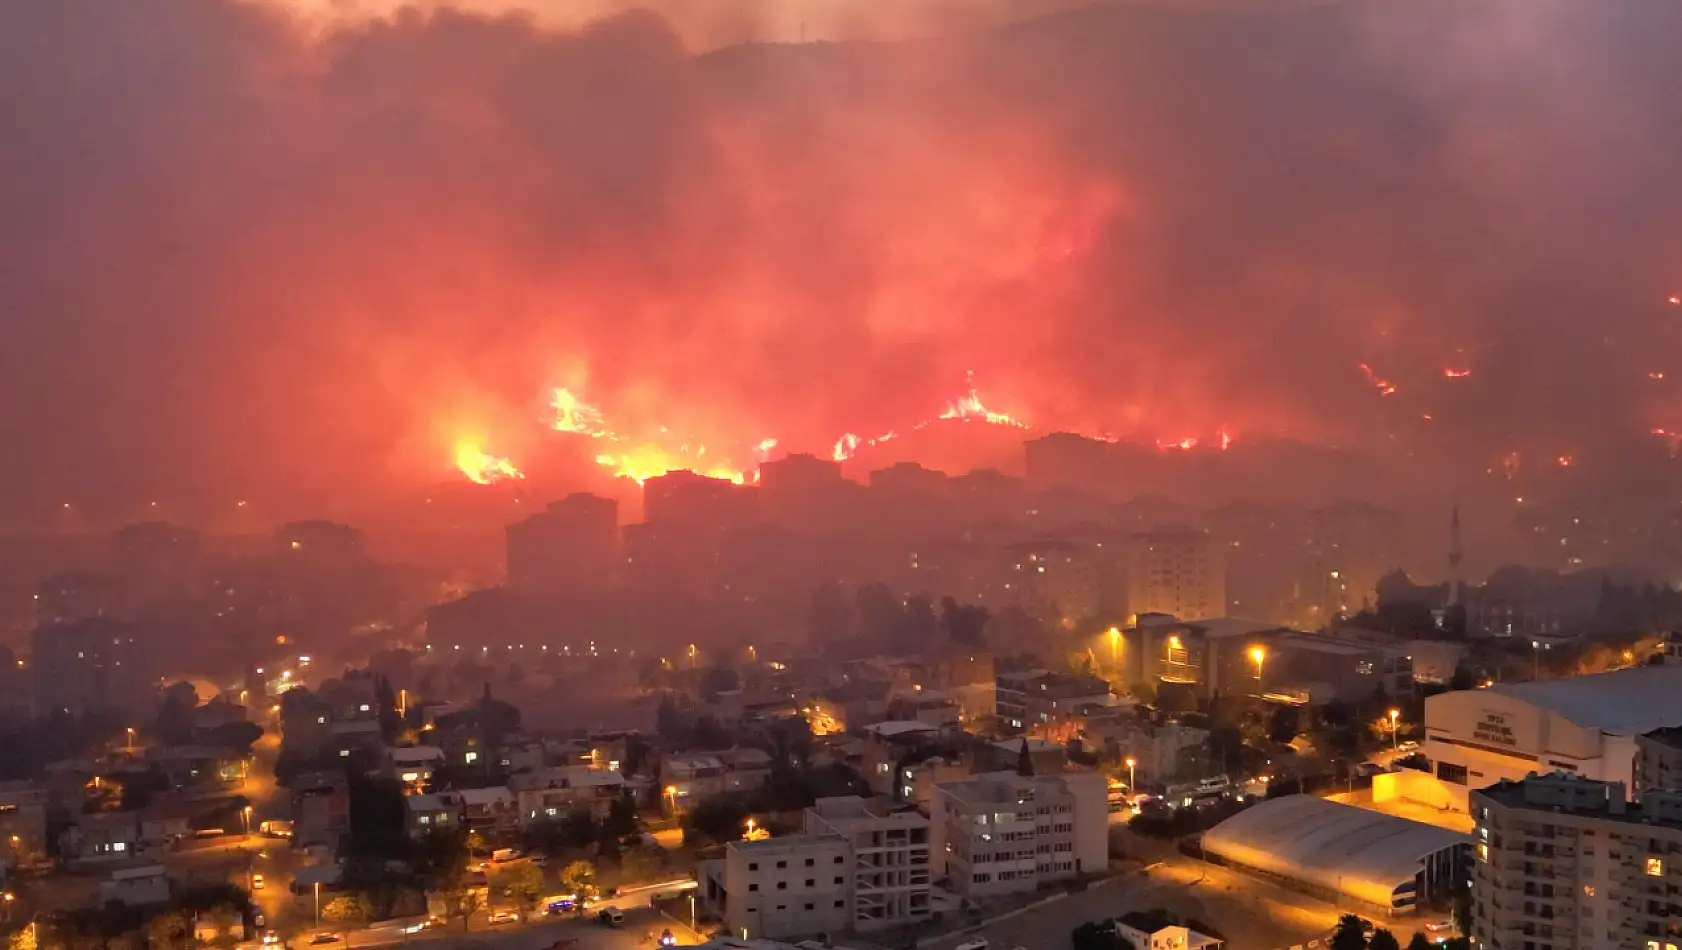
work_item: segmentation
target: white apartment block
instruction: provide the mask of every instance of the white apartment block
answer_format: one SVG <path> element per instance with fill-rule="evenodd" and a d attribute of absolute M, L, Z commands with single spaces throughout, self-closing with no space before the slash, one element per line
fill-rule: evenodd
<path fill-rule="evenodd" d="M 849 847 L 851 882 L 851 928 L 862 931 L 925 921 L 931 918 L 930 819 L 914 809 L 879 806 L 855 796 L 820 799 L 804 813 L 803 826 L 807 836 L 843 838 Z"/>
<path fill-rule="evenodd" d="M 932 853 L 937 877 L 944 876 L 955 894 L 971 899 L 1032 891 L 1042 883 L 1106 869 L 1108 860 L 1108 823 L 1105 779 L 1096 772 L 1069 771 L 1048 776 L 1021 776 L 1013 772 L 986 773 L 968 780 L 937 785 L 931 804 Z"/>
<path fill-rule="evenodd" d="M 1470 794 L 1478 859 L 1473 880 L 1473 947 L 1485 950 L 1675 950 L 1682 946 L 1682 913 L 1677 913 L 1682 884 L 1682 792 L 1647 790 L 1636 803 L 1627 802 L 1625 785 L 1555 773 L 1543 776 L 1532 773 L 1521 781 L 1506 780 Z"/>
<path fill-rule="evenodd" d="M 722 862 L 706 862 L 702 869 L 702 900 L 723 919 L 730 933 L 743 939 L 806 936 L 839 932 L 848 928 L 853 917 L 849 908 L 852 860 L 846 839 L 831 835 L 800 835 L 774 839 L 730 842 Z"/>

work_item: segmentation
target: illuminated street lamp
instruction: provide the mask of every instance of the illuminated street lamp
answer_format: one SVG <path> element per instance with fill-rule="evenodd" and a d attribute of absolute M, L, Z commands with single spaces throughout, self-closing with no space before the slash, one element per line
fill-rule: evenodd
<path fill-rule="evenodd" d="M 11 923 L 12 907 L 15 900 L 15 895 L 9 891 L 3 894 L 3 898 L 5 910 L 5 922 Z"/>
<path fill-rule="evenodd" d="M 676 799 L 679 791 L 675 785 L 669 785 L 665 787 L 664 791 L 669 803 L 669 809 L 675 815 L 677 811 Z"/>
<path fill-rule="evenodd" d="M 1112 656 L 1112 668 L 1119 668 L 1119 649 L 1121 637 L 1121 632 L 1117 626 L 1111 626 L 1107 632 L 1109 637 Z"/>
<path fill-rule="evenodd" d="M 1399 719 L 1400 711 L 1396 708 L 1392 708 L 1388 711 L 1388 715 L 1391 725 L 1393 740 L 1393 751 L 1399 751 Z"/>
<path fill-rule="evenodd" d="M 1256 678 L 1259 682 L 1262 679 L 1264 663 L 1266 658 L 1266 652 L 1264 648 L 1260 646 L 1252 647 L 1248 652 L 1249 658 L 1255 663 L 1256 669 Z"/>
<path fill-rule="evenodd" d="M 134 727 L 127 727 L 126 730 L 127 751 L 132 752 L 134 747 L 134 739 L 136 731 Z"/>
<path fill-rule="evenodd" d="M 1130 794 L 1137 795 L 1135 780 L 1136 759 L 1130 756 L 1125 759 L 1125 764 L 1129 770 L 1129 790 Z"/>
<path fill-rule="evenodd" d="M 252 806 L 248 804 L 242 810 L 242 816 L 244 821 L 245 833 L 248 837 L 251 833 L 251 819 L 253 810 Z"/>

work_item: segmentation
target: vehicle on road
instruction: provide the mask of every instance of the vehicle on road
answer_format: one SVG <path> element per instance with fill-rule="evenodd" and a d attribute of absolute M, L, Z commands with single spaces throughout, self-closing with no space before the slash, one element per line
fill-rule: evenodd
<path fill-rule="evenodd" d="M 671 947 L 676 945 L 676 938 L 670 929 L 664 929 L 660 934 L 657 941 L 658 945 L 662 947 Z"/>
<path fill-rule="evenodd" d="M 517 860 L 522 856 L 519 850 L 511 848 L 504 848 L 493 851 L 491 861 L 495 863 L 505 863 Z"/>
<path fill-rule="evenodd" d="M 490 923 L 494 925 L 518 922 L 518 917 L 515 912 L 505 910 L 492 913 L 490 917 Z"/>
<path fill-rule="evenodd" d="M 263 873 L 255 873 L 251 875 L 251 886 L 253 890 L 262 889 L 265 887 L 265 879 Z"/>
<path fill-rule="evenodd" d="M 314 946 L 337 943 L 341 942 L 343 938 L 340 934 L 336 933 L 325 932 L 315 934 L 309 941 L 310 945 Z"/>
<path fill-rule="evenodd" d="M 547 868 L 550 862 L 548 856 L 540 853 L 531 859 L 531 863 L 535 866 L 541 868 Z"/>
<path fill-rule="evenodd" d="M 280 944 L 281 940 L 279 934 L 273 930 L 267 930 L 262 934 L 261 941 L 264 946 L 272 946 Z"/>
<path fill-rule="evenodd" d="M 988 940 L 983 937 L 977 937 L 959 944 L 954 950 L 988 950 L 990 945 Z"/>
<path fill-rule="evenodd" d="M 598 921 L 604 925 L 613 926 L 619 926 L 624 922 L 625 918 L 624 912 L 616 906 L 611 905 L 600 910 L 598 914 Z"/>

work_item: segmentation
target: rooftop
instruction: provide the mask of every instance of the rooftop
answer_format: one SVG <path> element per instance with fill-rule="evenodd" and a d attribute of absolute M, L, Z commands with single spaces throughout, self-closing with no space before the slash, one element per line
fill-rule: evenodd
<path fill-rule="evenodd" d="M 1395 888 L 1413 882 L 1424 858 L 1446 848 L 1471 844 L 1469 835 L 1302 794 L 1263 801 L 1217 825 L 1202 836 L 1206 849 L 1255 870 L 1279 875 L 1382 906 L 1390 906 Z"/>
<path fill-rule="evenodd" d="M 1663 727 L 1682 725 L 1682 667 L 1640 666 L 1616 671 L 1541 681 L 1499 685 L 1489 688 L 1486 692 L 1508 695 L 1549 711 L 1581 727 L 1627 735 L 1650 732 Z"/>
<path fill-rule="evenodd" d="M 845 845 L 845 840 L 838 835 L 812 835 L 798 834 L 775 838 L 752 840 L 738 840 L 729 842 L 727 847 L 731 851 L 760 856 L 782 854 L 794 854 L 821 847 L 826 848 Z"/>
<path fill-rule="evenodd" d="M 916 735 L 934 734 L 940 732 L 940 727 L 918 720 L 901 720 L 876 723 L 866 727 L 866 731 L 885 739 L 890 739 Z"/>
<path fill-rule="evenodd" d="M 1682 830 L 1682 792 L 1666 790 L 1647 790 L 1637 802 L 1626 802 L 1626 786 L 1618 782 L 1604 782 L 1557 771 L 1544 775 L 1533 772 L 1521 781 L 1504 780 L 1480 790 L 1476 793 L 1505 807 L 1526 809 Z"/>

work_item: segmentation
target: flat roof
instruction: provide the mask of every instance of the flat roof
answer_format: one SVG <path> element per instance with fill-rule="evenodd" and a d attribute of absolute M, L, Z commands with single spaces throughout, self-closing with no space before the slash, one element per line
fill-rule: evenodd
<path fill-rule="evenodd" d="M 1260 633 L 1284 631 L 1288 629 L 1279 625 L 1260 621 L 1234 617 L 1220 617 L 1192 621 L 1185 625 L 1200 629 L 1205 637 L 1213 639 L 1248 636 Z"/>
<path fill-rule="evenodd" d="M 1221 823 L 1203 835 L 1206 850 L 1247 867 L 1339 893 L 1375 905 L 1391 907 L 1395 889 L 1414 880 L 1425 858 L 1444 849 L 1473 842 L 1470 835 L 1302 794 L 1263 801 Z"/>
<path fill-rule="evenodd" d="M 1619 734 L 1646 733 L 1664 727 L 1682 725 L 1682 668 L 1671 666 L 1639 666 L 1621 670 L 1542 681 L 1497 685 L 1485 691 L 1513 697 L 1553 713 L 1581 727 Z"/>

